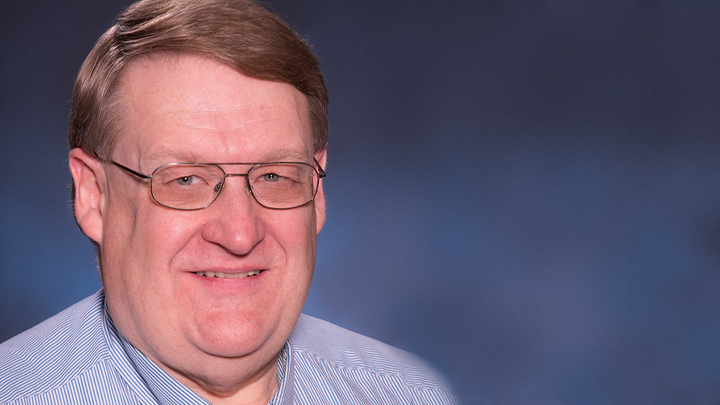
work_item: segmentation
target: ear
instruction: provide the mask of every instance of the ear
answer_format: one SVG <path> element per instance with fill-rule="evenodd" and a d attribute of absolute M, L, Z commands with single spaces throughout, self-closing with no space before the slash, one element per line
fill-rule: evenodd
<path fill-rule="evenodd" d="M 69 167 L 73 178 L 74 202 L 74 213 L 76 221 L 84 234 L 99 245 L 102 241 L 103 219 L 103 213 L 106 202 L 107 192 L 105 172 L 101 161 L 89 155 L 80 148 L 70 150 L 69 159 Z"/>
<path fill-rule="evenodd" d="M 314 204 L 316 212 L 316 230 L 318 234 L 320 232 L 325 222 L 326 216 L 326 202 L 323 189 L 323 179 L 320 179 L 317 193 L 314 200 Z M 326 169 L 327 159 L 327 150 L 323 149 L 322 151 L 317 152 L 314 156 L 317 161 L 323 169 Z"/>

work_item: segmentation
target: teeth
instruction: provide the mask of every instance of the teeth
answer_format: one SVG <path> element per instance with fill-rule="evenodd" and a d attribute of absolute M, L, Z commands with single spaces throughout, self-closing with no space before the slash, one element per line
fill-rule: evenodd
<path fill-rule="evenodd" d="M 205 272 L 196 272 L 194 273 L 204 277 L 213 278 L 243 278 L 253 276 L 260 274 L 260 271 L 251 271 L 243 273 L 225 273 L 219 272 L 207 271 Z"/>

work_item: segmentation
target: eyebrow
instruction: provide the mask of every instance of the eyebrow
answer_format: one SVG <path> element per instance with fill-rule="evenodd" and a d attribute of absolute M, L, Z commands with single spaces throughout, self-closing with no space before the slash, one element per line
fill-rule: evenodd
<path fill-rule="evenodd" d="M 265 156 L 262 160 L 251 162 L 234 162 L 230 161 L 220 162 L 212 162 L 206 161 L 193 152 L 183 151 L 168 151 L 150 154 L 145 158 L 146 162 L 154 162 L 153 164 L 161 165 L 169 163 L 197 163 L 220 164 L 230 164 L 245 163 L 250 164 L 276 162 L 301 162 L 308 163 L 308 152 L 296 149 L 284 148 L 275 150 Z M 309 157 L 311 163 L 313 154 L 311 152 Z"/>
<path fill-rule="evenodd" d="M 308 157 L 307 151 L 305 151 L 294 149 L 279 149 L 274 151 L 265 157 L 267 161 L 293 161 L 306 162 L 308 158 L 312 159 L 313 155 L 312 151 Z"/>

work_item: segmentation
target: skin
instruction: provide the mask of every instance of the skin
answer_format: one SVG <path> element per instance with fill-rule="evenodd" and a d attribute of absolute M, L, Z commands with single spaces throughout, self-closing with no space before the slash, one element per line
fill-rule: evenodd
<path fill-rule="evenodd" d="M 111 317 L 126 339 L 168 373 L 213 403 L 266 404 L 279 386 L 276 377 L 277 359 L 298 318 L 308 292 L 314 267 L 317 235 L 325 221 L 325 201 L 321 184 L 315 202 L 290 210 L 269 210 L 258 205 L 247 191 L 243 177 L 229 177 L 221 194 L 209 208 L 197 211 L 177 211 L 160 206 L 151 199 L 148 181 L 135 178 L 110 163 L 100 161 L 75 148 L 70 154 L 69 164 L 76 188 L 75 211 L 82 230 L 99 245 L 102 280 Z M 134 61 L 123 74 L 121 85 L 123 115 L 118 142 L 112 154 L 113 160 L 146 174 L 168 162 L 261 162 L 285 160 L 312 163 L 313 156 L 325 167 L 326 153 L 313 151 L 306 97 L 289 84 L 252 79 L 215 60 L 193 55 L 150 55 Z M 212 279 L 194 273 L 199 271 L 244 272 L 262 269 L 258 276 L 235 279 Z M 225 166 L 229 172 L 246 172 L 247 166 Z"/>

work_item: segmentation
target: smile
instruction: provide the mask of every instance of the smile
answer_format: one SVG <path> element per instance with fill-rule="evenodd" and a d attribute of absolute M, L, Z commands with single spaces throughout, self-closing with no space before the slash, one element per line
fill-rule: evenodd
<path fill-rule="evenodd" d="M 212 278 L 242 278 L 255 276 L 261 273 L 261 270 L 255 270 L 257 271 L 252 271 L 241 273 L 228 273 L 207 271 L 201 272 L 195 272 L 193 273 L 203 277 Z"/>

